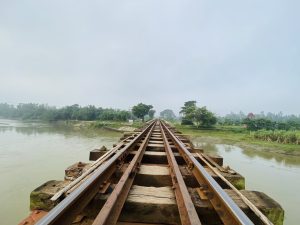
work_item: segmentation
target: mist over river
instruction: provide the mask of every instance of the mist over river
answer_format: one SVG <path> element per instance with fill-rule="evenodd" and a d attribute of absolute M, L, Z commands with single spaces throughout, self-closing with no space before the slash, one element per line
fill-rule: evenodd
<path fill-rule="evenodd" d="M 64 176 L 64 169 L 74 163 L 80 161 L 88 162 L 89 151 L 104 145 L 110 148 L 115 143 L 117 142 L 122 133 L 101 130 L 75 129 L 71 126 L 55 124 L 32 122 L 26 122 L 0 119 L 0 177 L 1 181 L 0 190 L 0 217 L 1 225 L 9 225 L 16 224 L 28 215 L 29 211 L 29 196 L 31 191 L 46 181 L 55 179 L 62 180 Z M 276 154 L 267 152 L 262 152 L 245 149 L 230 145 L 207 143 L 204 138 L 193 137 L 192 139 L 195 145 L 213 153 L 217 153 L 224 157 L 224 164 L 228 165 L 246 177 L 246 188 L 249 190 L 255 190 L 264 192 L 279 202 L 285 211 L 285 224 L 290 225 L 298 225 L 300 220 L 299 206 L 300 204 L 300 157 Z"/>

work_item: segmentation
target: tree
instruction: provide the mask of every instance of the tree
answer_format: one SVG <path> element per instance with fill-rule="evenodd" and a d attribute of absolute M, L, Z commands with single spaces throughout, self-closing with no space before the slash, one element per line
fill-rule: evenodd
<path fill-rule="evenodd" d="M 133 106 L 132 111 L 133 115 L 134 115 L 138 118 L 142 119 L 143 122 L 144 120 L 144 116 L 148 114 L 149 114 L 149 112 L 153 107 L 152 105 L 148 105 L 141 103 L 137 104 L 139 105 Z"/>
<path fill-rule="evenodd" d="M 171 121 L 176 119 L 176 115 L 174 113 L 171 109 L 166 109 L 161 112 L 160 113 L 160 117 L 166 120 L 170 120 Z"/>
<path fill-rule="evenodd" d="M 198 127 L 211 127 L 216 124 L 217 120 L 216 116 L 211 112 L 206 109 L 206 107 L 196 108 L 194 115 L 195 122 L 196 122 Z"/>
<path fill-rule="evenodd" d="M 254 131 L 263 129 L 270 130 L 274 130 L 276 127 L 277 126 L 275 122 L 273 122 L 270 120 L 262 118 L 254 119 L 252 119 L 248 117 L 243 120 L 243 124 L 245 124 L 248 130 L 250 130 Z"/>
<path fill-rule="evenodd" d="M 196 101 L 188 101 L 186 102 L 185 102 L 183 107 L 182 107 L 180 112 L 183 116 L 182 120 L 182 124 L 187 124 L 185 125 L 193 124 L 194 116 L 195 116 L 195 112 L 197 108 L 196 103 Z"/>
<path fill-rule="evenodd" d="M 182 122 L 181 123 L 185 125 L 193 125 L 195 121 L 198 127 L 210 127 L 216 124 L 217 120 L 216 116 L 211 112 L 206 109 L 206 107 L 204 107 L 198 108 L 196 105 L 196 101 L 187 101 L 189 102 L 185 102 L 184 105 L 181 109 L 180 113 L 183 114 Z"/>
<path fill-rule="evenodd" d="M 152 109 L 150 109 L 148 114 L 151 120 L 152 119 L 154 118 L 154 115 L 156 111 Z"/>

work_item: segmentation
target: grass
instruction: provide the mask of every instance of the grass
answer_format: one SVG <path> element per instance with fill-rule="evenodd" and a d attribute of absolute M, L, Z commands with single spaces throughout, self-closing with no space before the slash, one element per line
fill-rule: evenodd
<path fill-rule="evenodd" d="M 211 142 L 218 143 L 233 144 L 242 147 L 247 147 L 252 149 L 272 152 L 276 152 L 286 154 L 296 155 L 300 155 L 300 146 L 293 144 L 285 144 L 274 142 L 270 142 L 262 140 L 255 139 L 251 133 L 241 126 L 218 126 L 212 129 L 198 129 L 194 126 L 174 124 L 176 128 L 184 134 L 194 137 L 201 137 L 206 140 L 210 139 Z"/>

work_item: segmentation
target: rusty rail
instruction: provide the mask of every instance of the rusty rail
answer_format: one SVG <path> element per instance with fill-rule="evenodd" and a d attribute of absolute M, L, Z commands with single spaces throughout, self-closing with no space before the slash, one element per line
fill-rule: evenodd
<path fill-rule="evenodd" d="M 120 180 L 109 197 L 97 216 L 92 225 L 112 225 L 116 224 L 123 206 L 125 202 L 133 182 L 144 153 L 148 143 L 156 122 L 150 126 L 151 128 L 147 135 L 140 146 L 137 152 L 124 173 L 123 174 Z"/>
<path fill-rule="evenodd" d="M 100 187 L 113 173 L 116 169 L 118 160 L 122 160 L 128 154 L 127 150 L 139 141 L 145 134 L 149 132 L 151 126 L 153 126 L 156 121 L 154 121 L 149 125 L 137 136 L 127 145 L 123 148 L 116 152 L 117 153 L 105 162 L 97 169 L 93 172 L 91 176 L 87 179 L 76 189 L 55 207 L 45 216 L 37 223 L 38 225 L 51 224 L 55 224 L 59 225 L 64 224 L 71 224 L 75 218 L 77 214 L 79 214 L 97 193 Z"/>
<path fill-rule="evenodd" d="M 156 120 L 152 120 L 140 133 L 127 140 L 129 142 L 118 145 L 114 148 L 102 159 L 97 161 L 94 167 L 76 181 L 72 183 L 53 197 L 56 200 L 60 198 L 65 197 L 62 201 L 40 220 L 37 224 L 41 225 L 56 224 L 71 224 L 75 218 L 99 192 L 99 188 L 115 173 L 133 148 L 139 146 L 128 166 L 125 170 L 110 194 L 104 205 L 94 220 L 93 225 L 111 225 L 116 224 L 131 188 L 152 134 L 154 130 L 159 130 L 162 140 L 164 149 L 166 153 L 172 183 L 179 214 L 182 225 L 201 225 L 201 221 L 196 210 L 174 154 L 171 145 L 174 145 L 184 160 L 187 167 L 196 180 L 220 218 L 223 224 L 228 225 L 253 225 L 253 223 L 203 167 L 195 158 L 184 143 L 178 138 L 165 122 Z M 199 154 L 200 159 L 206 163 L 216 165 L 211 160 Z M 69 195 L 65 196 L 66 191 L 72 187 L 76 187 Z M 272 224 L 264 217 L 262 216 L 264 224 Z M 219 170 L 224 171 L 217 166 Z M 253 204 L 249 206 L 252 209 Z"/>
<path fill-rule="evenodd" d="M 210 163 L 215 164 L 212 162 L 207 160 L 208 158 L 204 155 L 201 153 L 197 153 L 198 157 L 217 175 L 218 175 L 220 179 L 221 179 L 237 194 L 243 201 L 256 215 L 264 224 L 269 225 L 273 225 L 273 224 L 258 208 L 252 203 L 233 185 L 215 168 L 211 165 L 210 164 Z"/>
<path fill-rule="evenodd" d="M 208 198 L 224 224 L 227 225 L 243 224 L 244 225 L 253 225 L 253 223 L 245 214 L 228 195 L 220 186 L 208 173 L 204 168 L 194 157 L 187 149 L 186 147 L 173 133 L 163 122 L 162 124 L 163 128 L 176 146 L 178 148 L 179 152 L 184 159 L 189 169 L 194 175 L 200 185 L 206 192 Z"/>
<path fill-rule="evenodd" d="M 201 223 L 193 203 L 191 199 L 190 195 L 186 186 L 178 165 L 173 152 L 171 148 L 168 140 L 164 130 L 160 121 L 159 124 L 163 139 L 164 143 L 170 170 L 171 177 L 175 194 L 179 212 L 181 221 L 182 224 L 189 225 L 200 225 Z"/>

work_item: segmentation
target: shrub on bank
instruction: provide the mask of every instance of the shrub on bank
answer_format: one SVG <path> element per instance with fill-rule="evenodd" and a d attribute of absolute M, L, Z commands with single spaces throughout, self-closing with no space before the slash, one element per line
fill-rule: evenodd
<path fill-rule="evenodd" d="M 260 130 L 252 132 L 251 131 L 251 135 L 256 139 L 262 140 L 264 141 L 275 142 L 285 144 L 295 144 L 300 145 L 300 132 L 294 131 L 274 130 L 275 131 L 269 130 L 268 130 L 262 129 L 264 130 Z"/>

